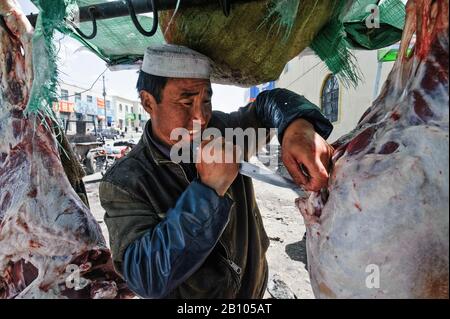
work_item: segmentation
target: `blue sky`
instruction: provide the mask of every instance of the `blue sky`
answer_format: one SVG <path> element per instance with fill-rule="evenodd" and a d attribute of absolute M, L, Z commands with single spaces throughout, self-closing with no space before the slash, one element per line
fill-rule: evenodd
<path fill-rule="evenodd" d="M 57 44 L 61 45 L 59 59 L 60 79 L 67 83 L 74 84 L 84 87 L 90 87 L 95 80 L 106 68 L 105 62 L 89 51 L 81 49 L 82 45 L 78 42 L 67 36 L 61 36 L 61 40 Z M 137 77 L 136 70 L 128 71 L 113 71 L 106 70 L 105 75 L 106 81 L 107 95 L 119 95 L 127 98 L 134 99 L 138 98 L 135 88 Z M 245 104 L 244 99 L 244 95 L 245 89 L 232 86 L 217 85 L 213 84 L 213 108 L 227 112 L 232 111 Z M 18 0 L 25 14 L 35 13 L 39 10 L 28 0 Z M 93 88 L 100 92 L 102 89 L 101 83 L 100 79 Z"/>

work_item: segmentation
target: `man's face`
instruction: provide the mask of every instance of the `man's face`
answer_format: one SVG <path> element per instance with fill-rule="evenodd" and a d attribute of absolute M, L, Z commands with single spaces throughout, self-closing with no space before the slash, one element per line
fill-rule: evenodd
<path fill-rule="evenodd" d="M 189 140 L 192 140 L 195 134 L 200 134 L 206 127 L 211 117 L 212 112 L 211 99 L 212 93 L 210 81 L 205 79 L 169 79 L 161 94 L 161 101 L 158 105 L 152 96 L 145 98 L 148 93 L 141 94 L 142 102 L 145 108 L 150 114 L 152 122 L 153 135 L 162 142 L 168 145 L 173 145 L 178 142 L 175 140 L 170 140 L 171 131 L 177 128 L 186 128 L 189 132 Z M 201 126 L 201 132 L 194 132 L 193 121 L 199 122 Z"/>

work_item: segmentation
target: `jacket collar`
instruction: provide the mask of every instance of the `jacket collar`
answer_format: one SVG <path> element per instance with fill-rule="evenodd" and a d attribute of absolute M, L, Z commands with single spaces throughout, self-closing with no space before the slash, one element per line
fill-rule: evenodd
<path fill-rule="evenodd" d="M 154 160 L 157 164 L 172 162 L 169 157 L 168 157 L 163 153 L 163 149 L 165 146 L 160 144 L 153 139 L 155 138 L 152 138 L 152 127 L 151 120 L 148 120 L 145 126 L 144 132 L 142 137 L 145 145 L 150 152 L 151 155 Z M 170 149 L 167 150 L 170 152 Z"/>

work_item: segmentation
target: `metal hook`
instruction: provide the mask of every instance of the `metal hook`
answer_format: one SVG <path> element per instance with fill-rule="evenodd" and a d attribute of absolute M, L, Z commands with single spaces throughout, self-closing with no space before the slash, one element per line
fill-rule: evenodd
<path fill-rule="evenodd" d="M 227 18 L 230 14 L 231 10 L 231 4 L 230 0 L 219 0 L 219 2 L 222 8 L 224 14 Z"/>
<path fill-rule="evenodd" d="M 137 18 L 134 7 L 131 1 L 132 0 L 127 0 L 127 3 L 132 21 L 135 26 L 142 35 L 149 37 L 153 36 L 157 31 L 158 27 L 158 12 L 155 2 L 156 4 L 155 0 L 150 0 L 151 6 L 152 6 L 153 18 L 153 22 L 152 29 L 149 31 L 144 30 L 142 26 L 140 24 Z"/>
<path fill-rule="evenodd" d="M 89 11 L 93 24 L 93 26 L 91 35 L 87 35 L 83 33 L 80 29 L 74 26 L 74 28 L 80 36 L 87 40 L 92 39 L 96 36 L 97 32 L 97 24 L 95 15 L 95 11 L 96 11 L 95 7 L 91 7 L 90 6 Z"/>

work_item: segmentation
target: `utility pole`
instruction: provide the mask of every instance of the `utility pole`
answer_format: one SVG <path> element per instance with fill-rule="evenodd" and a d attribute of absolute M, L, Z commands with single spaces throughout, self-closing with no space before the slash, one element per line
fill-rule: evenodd
<path fill-rule="evenodd" d="M 106 131 L 107 125 L 107 112 L 106 97 L 105 80 L 105 75 L 103 75 L 103 93 L 104 109 L 105 118 L 104 121 L 104 127 Z"/>
<path fill-rule="evenodd" d="M 380 83 L 383 63 L 382 61 L 378 61 L 377 67 L 376 78 L 374 84 L 373 95 L 373 99 L 374 101 L 377 97 L 379 92 L 379 85 Z"/>

